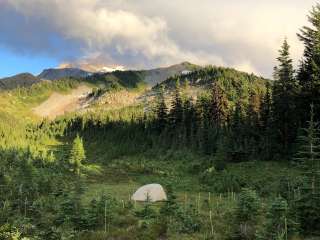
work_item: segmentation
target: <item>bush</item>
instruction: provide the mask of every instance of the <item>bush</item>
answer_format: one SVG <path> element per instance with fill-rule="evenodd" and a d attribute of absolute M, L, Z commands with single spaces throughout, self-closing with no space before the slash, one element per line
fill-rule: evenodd
<path fill-rule="evenodd" d="M 235 226 L 237 226 L 235 230 L 235 235 L 236 239 L 255 239 L 255 231 L 258 213 L 258 212 L 260 208 L 260 199 L 255 191 L 247 188 L 243 188 L 240 193 L 238 198 L 236 210 Z"/>
<path fill-rule="evenodd" d="M 237 217 L 239 221 L 250 221 L 254 220 L 257 214 L 260 207 L 260 199 L 255 191 L 247 188 L 243 188 L 240 193 L 238 198 L 237 207 Z"/>
<path fill-rule="evenodd" d="M 238 175 L 233 174 L 226 170 L 225 170 L 221 172 L 217 172 L 214 167 L 207 169 L 200 177 L 200 181 L 208 186 L 208 187 L 211 192 L 221 193 L 230 192 L 230 191 L 235 192 L 239 192 L 243 186 L 244 188 L 245 186 L 245 181 Z"/>
<path fill-rule="evenodd" d="M 201 228 L 201 223 L 200 218 L 196 211 L 194 207 L 190 205 L 186 211 L 180 208 L 177 210 L 176 215 L 174 219 L 175 220 L 171 226 L 171 230 L 175 231 L 179 233 L 188 234 L 199 232 Z"/>

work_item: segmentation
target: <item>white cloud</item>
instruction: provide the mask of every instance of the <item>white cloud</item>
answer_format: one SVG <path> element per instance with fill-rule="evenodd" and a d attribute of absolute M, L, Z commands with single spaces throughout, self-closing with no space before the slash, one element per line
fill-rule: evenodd
<path fill-rule="evenodd" d="M 36 21 L 37 26 L 43 24 L 42 28 L 47 28 L 68 44 L 74 44 L 78 50 L 78 54 L 64 55 L 62 61 L 68 61 L 78 58 L 76 62 L 83 61 L 87 63 L 102 64 L 98 61 L 103 61 L 107 64 L 121 64 L 131 67 L 145 67 L 170 64 L 182 61 L 189 61 L 200 64 L 208 64 L 225 65 L 270 76 L 277 54 L 277 50 L 286 35 L 292 46 L 292 54 L 295 59 L 299 59 L 303 48 L 296 37 L 296 33 L 301 26 L 306 23 L 306 14 L 313 4 L 314 0 L 277 0 L 262 1 L 246 0 L 242 1 L 232 0 L 221 1 L 217 0 L 135 0 L 28 0 L 2 0 L 8 9 L 13 9 L 27 21 Z M 50 45 L 50 41 L 39 33 L 40 37 Z M 67 44 L 63 48 L 68 48 Z"/>
<path fill-rule="evenodd" d="M 257 71 L 254 67 L 250 62 L 243 62 L 239 64 L 234 66 L 235 69 L 249 73 L 256 73 Z"/>

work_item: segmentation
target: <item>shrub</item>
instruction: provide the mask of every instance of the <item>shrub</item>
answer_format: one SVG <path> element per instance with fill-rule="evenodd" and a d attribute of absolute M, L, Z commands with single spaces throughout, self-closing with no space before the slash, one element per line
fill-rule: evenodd
<path fill-rule="evenodd" d="M 294 235 L 297 229 L 297 225 L 290 216 L 290 210 L 287 202 L 283 197 L 278 197 L 273 200 L 268 208 L 265 221 L 262 225 L 261 228 L 257 231 L 256 238 L 260 240 L 277 239 L 288 239 L 288 235 Z"/>
<path fill-rule="evenodd" d="M 258 214 L 258 213 L 260 206 L 260 199 L 255 191 L 247 188 L 243 188 L 240 193 L 237 201 L 236 214 L 235 222 L 235 226 L 237 226 L 235 230 L 235 236 L 238 240 L 238 238 L 243 239 L 255 239 L 255 235 L 256 221 Z"/>
<path fill-rule="evenodd" d="M 238 175 L 233 174 L 226 170 L 219 172 L 216 171 L 215 168 L 208 168 L 200 177 L 200 181 L 203 183 L 207 185 L 211 192 L 222 193 L 233 191 L 234 192 L 238 192 L 242 189 L 241 188 L 245 186 L 245 181 Z"/>

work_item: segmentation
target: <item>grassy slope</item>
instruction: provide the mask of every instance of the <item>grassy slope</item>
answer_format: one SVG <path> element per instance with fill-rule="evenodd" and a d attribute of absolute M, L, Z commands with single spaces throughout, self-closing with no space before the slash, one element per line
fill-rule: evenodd
<path fill-rule="evenodd" d="M 38 105 L 44 101 L 54 92 L 58 92 L 67 94 L 70 90 L 77 87 L 80 83 L 80 82 L 73 80 L 60 80 L 53 82 L 44 82 L 34 85 L 29 88 L 20 88 L 9 91 L 4 91 L 0 93 L 0 133 L 4 135 L 0 140 L 1 146 L 19 148 L 25 147 L 29 140 L 26 139 L 26 128 L 28 124 L 32 124 L 38 122 L 40 119 L 32 113 L 32 108 Z M 43 144 L 55 145 L 59 143 L 54 139 L 47 138 Z"/>
<path fill-rule="evenodd" d="M 20 88 L 10 91 L 0 92 L 0 113 L 2 116 L 6 116 L 12 119 L 12 118 L 19 121 L 33 120 L 37 119 L 31 114 L 31 109 L 44 101 L 50 96 L 52 92 L 68 93 L 72 89 L 78 86 L 80 82 L 74 81 L 60 80 L 62 81 L 50 82 L 44 82 L 34 85 L 29 88 Z"/>

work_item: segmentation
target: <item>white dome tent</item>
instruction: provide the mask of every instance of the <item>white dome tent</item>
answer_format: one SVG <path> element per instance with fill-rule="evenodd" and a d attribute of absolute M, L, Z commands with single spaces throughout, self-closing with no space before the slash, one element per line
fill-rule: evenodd
<path fill-rule="evenodd" d="M 165 201 L 167 200 L 167 197 L 165 192 L 163 188 L 160 184 L 149 184 L 139 188 L 132 196 L 131 199 L 135 201 L 140 201 L 144 202 L 148 201 L 152 202 Z"/>

